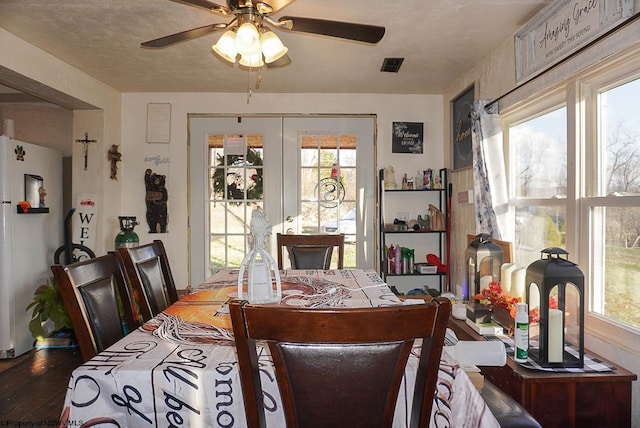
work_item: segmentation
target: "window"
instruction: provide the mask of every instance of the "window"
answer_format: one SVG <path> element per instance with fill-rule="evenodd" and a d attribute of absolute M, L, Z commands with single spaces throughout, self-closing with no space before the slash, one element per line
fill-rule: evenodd
<path fill-rule="evenodd" d="M 540 250 L 550 247 L 565 248 L 567 177 L 567 136 L 566 107 L 561 107 L 509 127 L 509 139 L 512 177 L 511 182 L 512 205 L 515 211 L 515 237 L 514 248 L 515 262 L 521 266 L 527 266 L 540 257 Z"/>
<path fill-rule="evenodd" d="M 570 253 L 569 258 L 579 264 L 585 276 L 586 331 L 608 341 L 640 351 L 640 295 L 637 291 L 640 283 L 640 124 L 634 104 L 640 96 L 640 70 L 637 64 L 622 57 L 620 61 L 611 61 L 595 70 L 586 71 L 567 80 L 561 89 L 546 92 L 529 103 L 502 114 L 507 129 L 506 150 L 509 155 L 508 167 L 509 175 L 510 209 L 514 212 L 514 251 L 517 264 L 526 267 L 540 257 L 540 250 L 552 246 L 564 248 Z"/>
<path fill-rule="evenodd" d="M 624 324 L 640 328 L 640 296 L 637 291 L 640 277 L 640 124 L 637 119 L 637 110 L 634 106 L 640 94 L 640 78 L 595 91 L 597 127 L 593 164 L 594 176 L 591 181 L 592 186 L 587 188 L 585 202 L 594 244 L 590 257 L 592 279 L 591 298 L 591 309 L 595 313 Z"/>

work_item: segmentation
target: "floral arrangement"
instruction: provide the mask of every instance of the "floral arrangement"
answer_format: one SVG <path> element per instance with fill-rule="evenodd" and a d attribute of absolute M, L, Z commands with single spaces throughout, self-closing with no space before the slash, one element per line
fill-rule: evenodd
<path fill-rule="evenodd" d="M 515 318 L 515 315 L 517 307 L 517 303 L 521 302 L 521 298 L 511 297 L 504 293 L 499 282 L 493 281 L 489 285 L 489 287 L 482 290 L 477 294 L 473 298 L 481 303 L 489 306 L 493 308 L 496 307 L 500 307 L 508 311 L 512 318 Z"/>

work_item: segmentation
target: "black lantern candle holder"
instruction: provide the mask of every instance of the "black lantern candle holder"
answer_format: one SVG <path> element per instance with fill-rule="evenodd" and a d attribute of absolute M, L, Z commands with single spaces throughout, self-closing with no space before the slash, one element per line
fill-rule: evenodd
<path fill-rule="evenodd" d="M 541 259 L 530 264 L 526 272 L 526 294 L 530 318 L 528 354 L 531 358 L 543 367 L 558 368 L 567 367 L 582 368 L 584 364 L 584 275 L 575 263 L 568 260 L 568 251 L 554 247 L 541 250 Z"/>
<path fill-rule="evenodd" d="M 501 247 L 492 241 L 491 236 L 487 234 L 478 234 L 475 239 L 470 243 L 465 252 L 466 266 L 466 285 L 463 298 L 465 300 L 470 300 L 484 288 L 488 287 L 492 281 L 500 281 L 501 266 L 503 262 L 503 252 Z"/>

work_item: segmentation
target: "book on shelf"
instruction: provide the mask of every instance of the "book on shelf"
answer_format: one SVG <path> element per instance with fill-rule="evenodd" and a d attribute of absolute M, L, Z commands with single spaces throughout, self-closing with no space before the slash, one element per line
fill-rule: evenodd
<path fill-rule="evenodd" d="M 503 327 L 494 321 L 492 320 L 488 322 L 480 323 L 475 322 L 467 318 L 465 322 L 479 334 L 484 335 L 492 335 L 503 334 Z"/>

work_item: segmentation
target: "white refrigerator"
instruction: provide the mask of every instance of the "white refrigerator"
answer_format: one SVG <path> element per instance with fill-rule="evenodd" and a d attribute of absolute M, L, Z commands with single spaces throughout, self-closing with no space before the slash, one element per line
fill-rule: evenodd
<path fill-rule="evenodd" d="M 32 349 L 34 341 L 28 328 L 31 317 L 31 309 L 27 313 L 26 308 L 32 300 L 34 291 L 52 277 L 50 269 L 55 249 L 63 243 L 63 222 L 62 203 L 63 190 L 62 165 L 62 153 L 56 150 L 15 140 L 5 136 L 0 136 L 0 196 L 2 212 L 0 222 L 0 358 L 10 358 L 18 356 Z M 25 214 L 18 212 L 19 203 L 29 197 L 36 208 Z M 39 197 L 39 185 L 47 192 L 41 207 Z M 26 186 L 30 191 L 25 195 Z"/>

